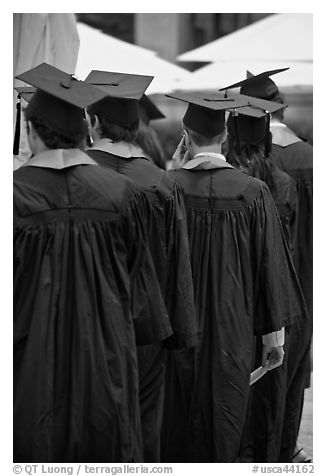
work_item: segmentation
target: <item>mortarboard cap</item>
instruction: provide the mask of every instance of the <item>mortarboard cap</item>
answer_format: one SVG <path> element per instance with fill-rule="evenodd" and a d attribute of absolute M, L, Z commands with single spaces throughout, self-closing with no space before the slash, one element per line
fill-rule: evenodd
<path fill-rule="evenodd" d="M 286 68 L 277 69 L 264 72 L 257 75 L 253 75 L 247 71 L 247 79 L 241 81 L 220 89 L 220 91 L 224 91 L 235 88 L 241 87 L 240 94 L 242 94 L 268 100 L 273 100 L 278 93 L 278 87 L 269 77 L 276 74 L 287 70 L 290 68 Z"/>
<path fill-rule="evenodd" d="M 241 96 L 243 100 L 244 106 L 236 108 L 238 117 L 230 115 L 227 123 L 229 132 L 235 137 L 239 148 L 239 140 L 252 145 L 260 143 L 265 140 L 265 155 L 268 156 L 270 151 L 269 135 L 270 115 L 271 114 L 287 106 L 286 105 L 258 98 L 247 96 L 240 94 L 235 97 Z"/>
<path fill-rule="evenodd" d="M 28 104 L 30 102 L 33 96 L 36 91 L 36 88 L 34 87 L 17 87 L 15 88 L 18 94 L 18 97 L 22 97 Z"/>
<path fill-rule="evenodd" d="M 174 93 L 165 96 L 180 100 L 189 104 L 183 119 L 184 125 L 193 131 L 206 137 L 211 138 L 224 131 L 225 123 L 225 111 L 234 109 L 245 104 L 243 99 L 238 97 L 226 98 L 221 94 L 192 94 Z"/>
<path fill-rule="evenodd" d="M 88 109 L 90 113 L 103 115 L 111 122 L 120 126 L 128 128 L 138 125 L 139 119 L 139 101 L 144 94 L 147 88 L 153 79 L 153 76 L 148 76 L 106 71 L 92 70 L 85 80 L 87 82 L 97 87 L 106 93 L 106 97 L 94 106 Z"/>
<path fill-rule="evenodd" d="M 155 104 L 149 97 L 144 94 L 140 100 L 139 102 L 140 110 L 140 117 L 144 123 L 148 125 L 151 120 L 165 118 L 165 115 L 159 110 Z"/>
<path fill-rule="evenodd" d="M 84 116 L 83 109 L 89 105 L 94 103 L 106 96 L 104 92 L 82 81 L 79 81 L 72 76 L 46 63 L 43 63 L 38 66 L 24 73 L 17 75 L 16 78 L 37 88 L 25 111 L 26 117 L 36 116 L 55 131 L 65 135 L 73 133 L 83 127 Z"/>

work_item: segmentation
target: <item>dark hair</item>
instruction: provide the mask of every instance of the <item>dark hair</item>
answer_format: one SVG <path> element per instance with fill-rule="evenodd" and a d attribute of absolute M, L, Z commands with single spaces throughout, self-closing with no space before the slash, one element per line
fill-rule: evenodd
<path fill-rule="evenodd" d="M 271 101 L 276 102 L 282 104 L 284 104 L 284 95 L 278 91 L 275 95 L 271 100 Z M 280 109 L 272 114 L 272 117 L 276 118 L 281 121 L 283 121 L 284 117 L 284 109 Z"/>
<path fill-rule="evenodd" d="M 49 149 L 53 149 L 82 148 L 84 144 L 85 138 L 87 133 L 87 129 L 86 120 L 83 124 L 82 128 L 78 131 L 74 133 L 65 134 L 59 133 L 49 126 L 44 123 L 41 119 L 31 115 L 30 117 L 27 110 L 25 116 L 26 121 L 30 121 L 33 125 L 34 128 L 37 134 L 44 143 Z"/>
<path fill-rule="evenodd" d="M 229 136 L 228 152 L 226 157 L 228 162 L 236 168 L 240 169 L 244 173 L 264 181 L 268 186 L 272 195 L 273 195 L 276 189 L 276 185 L 274 181 L 273 171 L 275 168 L 270 156 L 265 158 L 265 145 L 263 141 L 258 144 L 241 143 L 239 152 L 238 153 L 235 147 L 235 139 L 233 136 Z"/>
<path fill-rule="evenodd" d="M 165 170 L 166 168 L 166 160 L 164 152 L 162 146 L 158 137 L 155 131 L 151 126 L 147 125 L 142 121 L 140 121 L 139 129 L 137 135 L 136 142 L 147 155 L 151 158 L 155 165 Z"/>
<path fill-rule="evenodd" d="M 201 147 L 213 145 L 217 143 L 220 143 L 224 136 L 226 132 L 226 127 L 224 127 L 223 131 L 215 136 L 211 138 L 206 137 L 186 127 L 184 127 L 187 131 L 193 142 L 199 147 Z"/>
<path fill-rule="evenodd" d="M 91 124 L 93 127 L 95 123 L 95 116 L 99 117 L 98 118 L 100 130 L 100 138 L 110 138 L 113 142 L 117 142 L 124 141 L 131 143 L 135 143 L 138 130 L 139 126 L 139 123 L 133 126 L 129 129 L 118 125 L 111 122 L 103 115 L 94 114 L 89 112 Z"/>

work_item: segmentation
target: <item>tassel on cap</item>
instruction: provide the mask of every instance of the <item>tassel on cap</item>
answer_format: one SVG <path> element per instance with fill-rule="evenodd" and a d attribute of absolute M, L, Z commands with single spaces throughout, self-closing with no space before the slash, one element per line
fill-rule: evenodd
<path fill-rule="evenodd" d="M 14 138 L 13 151 L 13 155 L 17 155 L 19 154 L 20 136 L 21 116 L 21 96 L 22 95 L 18 94 L 16 108 L 17 109 L 16 118 L 15 131 Z"/>
<path fill-rule="evenodd" d="M 231 114 L 233 119 L 234 128 L 236 143 L 236 152 L 237 152 L 239 156 L 241 151 L 240 142 L 239 127 L 238 120 L 239 114 L 237 109 L 233 109 Z"/>
<path fill-rule="evenodd" d="M 266 158 L 269 157 L 271 151 L 270 134 L 270 114 L 267 110 L 266 112 L 266 125 L 265 144 L 265 156 Z"/>

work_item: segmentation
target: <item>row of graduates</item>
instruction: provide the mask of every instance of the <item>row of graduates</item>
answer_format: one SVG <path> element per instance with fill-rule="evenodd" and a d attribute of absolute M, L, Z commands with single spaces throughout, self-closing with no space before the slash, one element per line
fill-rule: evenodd
<path fill-rule="evenodd" d="M 309 260 L 311 205 L 311 167 L 305 154 L 286 157 L 282 150 L 305 144 L 286 129 L 276 167 L 270 156 L 269 113 L 281 110 L 285 106 L 258 98 L 256 94 L 173 95 L 189 105 L 183 121 L 185 130 L 175 156 L 175 170 L 169 172 L 159 169 L 135 141 L 139 123 L 139 102 L 152 78 L 118 73 L 92 71 L 84 83 L 48 65 L 43 64 L 16 77 L 36 88 L 24 112 L 32 156 L 14 175 L 14 462 L 183 462 L 290 461 L 295 449 L 308 370 L 311 324 L 297 276 L 298 272 L 308 304 L 311 266 Z M 250 389 L 250 372 L 262 363 L 271 370 Z M 221 155 L 225 134 L 225 110 L 234 112 L 229 116 L 228 161 Z M 93 142 L 89 148 L 80 150 L 85 140 L 84 108 L 88 114 Z M 258 80 L 271 81 L 265 73 Z"/>

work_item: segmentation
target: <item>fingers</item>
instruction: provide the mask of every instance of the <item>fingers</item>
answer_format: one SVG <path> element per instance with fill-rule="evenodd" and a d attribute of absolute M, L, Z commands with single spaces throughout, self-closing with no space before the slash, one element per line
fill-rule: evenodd
<path fill-rule="evenodd" d="M 266 366 L 269 370 L 271 370 L 278 367 L 282 365 L 284 356 L 284 351 L 282 346 L 276 347 L 263 346 L 262 359 L 262 366 Z"/>
<path fill-rule="evenodd" d="M 184 162 L 185 157 L 187 152 L 185 148 L 185 135 L 183 134 L 181 139 L 172 157 L 172 167 L 173 169 L 177 169 L 181 167 Z"/>

